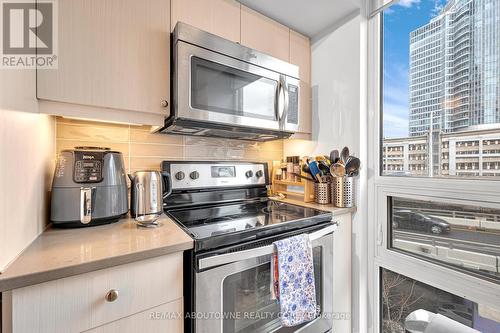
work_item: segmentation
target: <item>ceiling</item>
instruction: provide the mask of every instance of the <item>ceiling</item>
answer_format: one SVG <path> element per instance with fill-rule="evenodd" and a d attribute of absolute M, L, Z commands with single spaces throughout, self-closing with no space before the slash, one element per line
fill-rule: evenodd
<path fill-rule="evenodd" d="M 355 12 L 360 6 L 360 0 L 239 0 L 242 4 L 251 8 L 291 28 L 296 31 L 313 38 L 333 26 L 338 22 Z"/>

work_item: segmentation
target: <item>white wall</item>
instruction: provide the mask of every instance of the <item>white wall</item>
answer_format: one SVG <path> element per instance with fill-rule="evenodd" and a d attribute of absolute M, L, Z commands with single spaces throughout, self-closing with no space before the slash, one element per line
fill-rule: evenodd
<path fill-rule="evenodd" d="M 351 321 L 335 321 L 334 330 L 338 332 L 366 332 L 366 270 L 367 266 L 366 239 L 366 177 L 368 171 L 365 167 L 367 158 L 366 95 L 366 59 L 364 42 L 364 20 L 359 13 L 353 13 L 343 21 L 338 23 L 312 43 L 313 130 L 312 140 L 284 140 L 284 156 L 295 155 L 311 155 L 328 154 L 333 148 L 340 149 L 345 146 L 349 147 L 352 155 L 360 157 L 362 161 L 361 175 L 357 180 L 356 196 L 358 209 L 353 218 L 352 231 L 340 228 L 335 237 L 342 242 L 349 238 L 346 251 L 351 252 L 351 276 L 341 276 L 334 273 L 334 283 L 338 297 L 334 298 L 335 305 L 334 312 L 351 312 Z M 349 290 L 348 303 L 345 296 L 346 290 Z"/>
<path fill-rule="evenodd" d="M 312 72 L 313 126 L 312 140 L 285 140 L 284 147 L 284 155 L 327 154 L 334 148 L 340 149 L 344 146 L 349 146 L 352 155 L 359 155 L 359 119 L 360 75 L 359 62 L 360 56 L 359 33 L 359 15 L 356 15 L 347 22 L 339 26 L 334 30 L 312 44 Z"/>
<path fill-rule="evenodd" d="M 1 177 L 0 192 L 0 272 L 28 246 L 44 229 L 48 220 L 48 201 L 51 176 L 54 167 L 55 145 L 55 122 L 53 117 L 45 115 L 38 114 L 38 106 L 35 96 L 35 72 L 31 70 L 10 70 L 0 70 L 0 173 Z"/>

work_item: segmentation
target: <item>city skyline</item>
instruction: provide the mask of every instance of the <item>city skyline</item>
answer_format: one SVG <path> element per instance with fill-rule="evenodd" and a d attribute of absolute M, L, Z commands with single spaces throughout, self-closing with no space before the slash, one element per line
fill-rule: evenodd
<path fill-rule="evenodd" d="M 401 1 L 384 11 L 384 28 L 383 32 L 384 36 L 384 70 L 383 74 L 384 84 L 383 94 L 384 108 L 384 136 L 389 137 L 408 137 L 409 107 L 409 36 L 412 31 L 426 24 L 439 13 L 447 1 L 443 0 L 408 0 L 406 1 Z"/>
<path fill-rule="evenodd" d="M 500 2 L 496 0 L 457 0 L 441 1 L 409 0 L 388 8 L 389 12 L 384 14 L 384 76 L 383 115 L 384 119 L 383 172 L 389 174 L 415 176 L 500 177 L 500 133 L 498 125 L 500 121 L 500 59 L 497 52 L 500 47 Z"/>
<path fill-rule="evenodd" d="M 418 136 L 427 134 L 431 129 L 447 133 L 484 128 L 484 125 L 497 124 L 500 120 L 499 104 L 500 100 L 500 69 L 498 57 L 500 24 L 497 18 L 500 7 L 498 0 L 450 0 L 436 17 L 426 24 L 411 32 L 410 39 L 409 136 Z"/>
<path fill-rule="evenodd" d="M 494 54 L 498 47 L 498 36 L 500 27 L 496 17 L 500 5 L 493 0 L 452 0 L 448 1 L 432 0 L 408 0 L 391 7 L 384 13 L 384 137 L 389 138 L 421 135 L 427 132 L 431 122 L 436 129 L 441 129 L 446 132 L 471 129 L 478 129 L 478 125 L 499 123 L 500 119 L 499 105 L 500 101 L 500 69 L 498 55 Z M 413 71 L 410 82 L 409 70 Z M 430 121 L 431 111 L 434 116 Z"/>

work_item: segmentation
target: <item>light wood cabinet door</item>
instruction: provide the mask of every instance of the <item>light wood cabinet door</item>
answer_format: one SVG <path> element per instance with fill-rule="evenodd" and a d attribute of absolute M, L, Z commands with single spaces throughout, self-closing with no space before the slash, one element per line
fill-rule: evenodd
<path fill-rule="evenodd" d="M 287 27 L 241 4 L 241 44 L 288 62 L 290 61 L 290 29 Z"/>
<path fill-rule="evenodd" d="M 150 333 L 183 333 L 183 312 L 182 299 L 180 299 L 175 301 L 147 310 L 93 329 L 84 332 L 89 333 L 135 333 L 139 332 Z"/>
<path fill-rule="evenodd" d="M 299 76 L 300 80 L 311 84 L 311 51 L 310 40 L 309 38 L 294 31 L 290 29 L 290 63 L 299 66 Z"/>
<path fill-rule="evenodd" d="M 1 318 L 5 321 L 5 333 L 58 333 L 79 332 L 94 328 L 179 299 L 183 297 L 183 256 L 180 252 L 69 277 L 13 290 L 2 296 L 2 302 L 9 304 L 8 313 Z M 116 292 L 114 295 L 110 294 L 111 291 Z M 113 300 L 112 296 L 118 296 Z"/>
<path fill-rule="evenodd" d="M 312 91 L 310 83 L 304 81 L 300 81 L 299 102 L 299 127 L 298 132 L 308 134 L 312 133 Z"/>
<path fill-rule="evenodd" d="M 299 67 L 300 89 L 300 98 L 299 128 L 298 132 L 308 134 L 312 133 L 312 108 L 311 85 L 311 47 L 309 38 L 291 30 L 290 33 L 290 62 Z"/>
<path fill-rule="evenodd" d="M 170 0 L 65 0 L 58 2 L 58 68 L 54 70 L 37 69 L 37 95 L 39 99 L 115 109 L 137 111 L 151 113 L 167 113 L 169 107 L 164 107 L 162 102 L 170 100 Z"/>
<path fill-rule="evenodd" d="M 236 42 L 240 42 L 240 3 L 234 0 L 171 0 L 171 30 L 173 31 L 177 22 L 183 22 L 224 38 Z"/>

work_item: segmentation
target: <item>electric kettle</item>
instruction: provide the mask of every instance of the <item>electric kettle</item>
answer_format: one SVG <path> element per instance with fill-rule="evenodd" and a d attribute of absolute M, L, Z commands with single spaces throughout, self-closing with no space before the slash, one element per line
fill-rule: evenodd
<path fill-rule="evenodd" d="M 132 174 L 134 175 L 128 175 L 131 181 L 131 214 L 140 226 L 153 227 L 157 225 L 156 220 L 159 218 L 163 211 L 163 199 L 170 195 L 172 190 L 170 174 L 166 172 L 153 171 L 147 170 L 145 171 L 137 171 Z"/>

